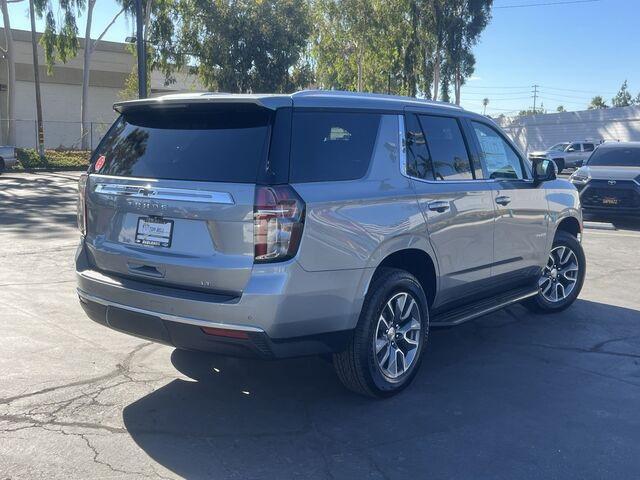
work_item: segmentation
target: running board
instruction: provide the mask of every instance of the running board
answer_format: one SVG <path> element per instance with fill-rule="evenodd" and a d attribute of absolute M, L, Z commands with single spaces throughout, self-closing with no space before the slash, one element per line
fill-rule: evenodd
<path fill-rule="evenodd" d="M 432 327 L 449 326 L 455 326 L 521 301 L 527 298 L 534 296 L 538 293 L 538 289 L 531 290 L 531 287 L 527 287 L 518 289 L 499 295 L 444 312 L 435 316 L 430 323 Z"/>

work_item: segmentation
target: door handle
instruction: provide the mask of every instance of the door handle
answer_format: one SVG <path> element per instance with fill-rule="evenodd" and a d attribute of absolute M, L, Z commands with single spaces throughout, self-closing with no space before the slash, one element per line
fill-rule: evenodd
<path fill-rule="evenodd" d="M 495 202 L 499 204 L 504 206 L 508 205 L 511 201 L 511 198 L 508 196 L 503 196 L 505 195 L 496 197 Z"/>
<path fill-rule="evenodd" d="M 447 201 L 433 201 L 427 204 L 427 206 L 429 210 L 434 211 L 441 213 L 442 213 L 450 209 L 450 203 Z"/>

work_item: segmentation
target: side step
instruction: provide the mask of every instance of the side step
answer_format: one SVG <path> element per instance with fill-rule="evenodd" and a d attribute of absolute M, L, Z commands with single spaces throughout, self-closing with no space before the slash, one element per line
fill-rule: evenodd
<path fill-rule="evenodd" d="M 450 310 L 434 316 L 431 322 L 431 326 L 435 327 L 448 326 L 455 326 L 513 304 L 530 297 L 535 296 L 538 292 L 537 288 L 533 289 L 529 286 L 528 287 L 512 290 L 503 294 L 485 299 Z"/>

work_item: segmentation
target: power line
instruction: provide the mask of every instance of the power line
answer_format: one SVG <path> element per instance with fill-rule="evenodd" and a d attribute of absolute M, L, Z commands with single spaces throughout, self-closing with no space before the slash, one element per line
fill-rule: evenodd
<path fill-rule="evenodd" d="M 571 4 L 575 4 L 594 3 L 602 0 L 563 0 L 565 1 L 532 3 L 528 4 L 514 5 L 494 6 L 493 9 L 501 9 L 524 8 L 531 7 L 548 6 L 567 5 Z"/>
<path fill-rule="evenodd" d="M 542 86 L 542 88 L 553 90 L 561 91 L 565 91 L 575 93 L 596 94 L 603 94 L 612 95 L 616 93 L 608 92 L 591 91 L 585 90 L 570 89 L 564 88 L 546 86 Z"/>

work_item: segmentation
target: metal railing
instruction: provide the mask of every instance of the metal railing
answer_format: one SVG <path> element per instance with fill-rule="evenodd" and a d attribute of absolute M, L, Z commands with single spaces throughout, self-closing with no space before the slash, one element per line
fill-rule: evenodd
<path fill-rule="evenodd" d="M 43 122 L 44 132 L 45 148 L 50 149 L 81 150 L 93 150 L 98 144 L 110 126 L 112 122 L 87 122 L 83 133 L 82 122 L 47 120 Z M 16 120 L 0 119 L 0 145 L 9 145 L 22 148 L 37 148 L 37 122 L 33 120 Z"/>

